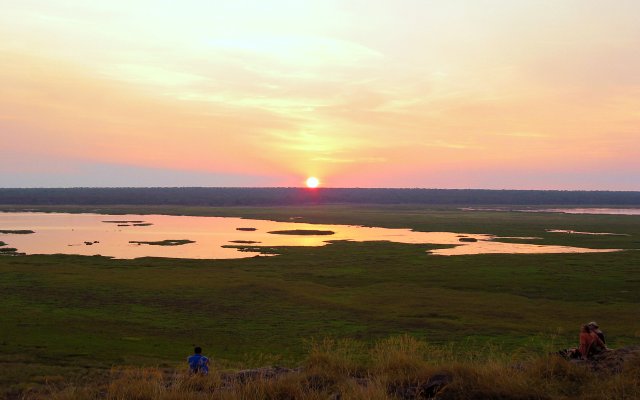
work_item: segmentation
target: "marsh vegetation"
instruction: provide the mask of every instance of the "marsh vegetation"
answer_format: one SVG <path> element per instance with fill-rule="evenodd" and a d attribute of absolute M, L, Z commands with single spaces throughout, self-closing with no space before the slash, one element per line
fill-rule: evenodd
<path fill-rule="evenodd" d="M 32 230 L 0 230 L 0 234 L 19 234 L 17 235 L 32 234 L 36 232 Z"/>
<path fill-rule="evenodd" d="M 152 241 L 129 241 L 129 243 L 141 245 L 164 246 L 178 246 L 193 243 L 195 243 L 195 241 L 187 239 L 164 239 L 166 240 Z"/>
<path fill-rule="evenodd" d="M 334 235 L 335 233 L 334 231 L 326 230 L 320 230 L 300 229 L 296 229 L 292 230 L 283 230 L 273 231 L 267 232 L 271 234 L 286 235 Z"/>

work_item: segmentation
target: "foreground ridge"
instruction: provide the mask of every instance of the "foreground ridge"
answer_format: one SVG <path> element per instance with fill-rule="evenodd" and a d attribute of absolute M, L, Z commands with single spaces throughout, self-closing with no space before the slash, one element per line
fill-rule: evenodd
<path fill-rule="evenodd" d="M 191 375 L 184 369 L 136 368 L 117 368 L 112 370 L 104 382 L 89 382 L 82 386 L 50 387 L 45 391 L 27 393 L 15 398 L 34 399 L 52 398 L 57 399 L 250 399 L 436 399 L 443 400 L 472 399 L 640 399 L 640 346 L 630 346 L 609 351 L 587 361 L 569 361 L 555 354 L 536 356 L 517 362 L 508 357 L 500 360 L 500 353 L 484 359 L 472 357 L 445 361 L 451 354 L 433 354 L 440 359 L 434 364 L 424 357 L 425 344 L 407 336 L 388 339 L 373 349 L 369 361 L 357 360 L 340 342 L 328 341 L 316 344 L 301 367 L 293 368 L 275 366 L 229 371 L 214 368 L 209 375 Z"/>

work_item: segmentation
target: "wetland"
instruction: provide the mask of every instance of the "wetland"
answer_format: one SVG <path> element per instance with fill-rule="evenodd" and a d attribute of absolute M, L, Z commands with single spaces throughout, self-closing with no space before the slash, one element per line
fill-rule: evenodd
<path fill-rule="evenodd" d="M 28 235 L 3 234 L 0 238 L 7 247 L 27 251 L 14 240 L 35 240 L 44 232 L 59 237 L 62 227 L 75 237 L 72 247 L 66 239 L 49 254 L 0 257 L 0 342 L 0 387 L 10 392 L 45 385 L 53 379 L 77 379 L 110 371 L 113 365 L 179 367 L 195 342 L 215 359 L 216 368 L 241 368 L 271 365 L 299 365 L 314 339 L 349 340 L 351 350 L 396 335 L 406 335 L 460 352 L 515 354 L 546 354 L 551 342 L 556 349 L 576 346 L 579 324 L 594 320 L 607 332 L 607 344 L 614 348 L 640 343 L 640 324 L 637 319 L 640 297 L 640 216 L 476 211 L 411 206 L 337 206 L 240 208 L 107 206 L 101 207 L 39 207 L 33 211 L 57 211 L 49 222 L 30 220 L 0 226 L 6 230 L 27 229 L 36 232 Z M 233 246 L 232 240 L 260 241 L 225 248 L 233 258 L 148 257 L 156 249 L 178 252 L 201 245 L 211 233 L 207 223 L 182 234 L 171 228 L 171 217 L 227 218 L 223 246 Z M 434 256 L 435 251 L 493 245 L 517 244 L 625 251 L 585 253 L 500 253 L 464 254 L 453 257 Z M 93 229 L 110 231 L 121 245 L 141 252 L 125 259 L 100 256 L 103 238 L 92 235 Z M 267 232 L 288 229 L 333 230 L 335 235 L 274 235 Z M 179 239 L 197 241 L 179 246 L 132 245 L 127 240 L 154 241 Z M 349 229 L 371 232 L 380 227 L 385 236 L 369 236 L 372 240 L 349 240 Z M 429 237 L 435 232 L 448 232 L 445 243 L 406 239 L 413 233 Z M 102 220 L 140 220 L 153 226 L 123 227 Z M 555 233 L 546 229 L 616 233 L 622 235 L 594 235 Z M 61 247 L 69 251 L 86 251 L 88 255 L 54 254 Z M 478 242 L 460 243 L 461 236 L 477 238 Z M 236 231 L 237 227 L 254 227 L 255 231 Z M 277 256 L 253 257 L 266 251 Z M 273 227 L 274 221 L 293 225 Z M 84 218 L 94 221 L 83 229 Z M 12 205 L 7 211 L 23 212 Z M 241 258 L 249 248 L 249 258 Z"/>

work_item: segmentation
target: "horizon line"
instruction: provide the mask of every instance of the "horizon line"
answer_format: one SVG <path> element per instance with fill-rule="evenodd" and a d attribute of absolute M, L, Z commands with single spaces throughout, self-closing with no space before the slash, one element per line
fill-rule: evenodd
<path fill-rule="evenodd" d="M 312 188 L 301 186 L 73 186 L 55 187 L 35 186 L 33 187 L 0 187 L 0 190 L 59 190 L 98 189 L 299 189 L 311 191 L 332 190 L 427 190 L 450 191 L 506 191 L 525 192 L 529 191 L 548 192 L 602 192 L 625 193 L 640 193 L 640 190 L 623 190 L 601 189 L 538 189 L 486 188 L 448 188 L 426 187 L 320 187 Z"/>

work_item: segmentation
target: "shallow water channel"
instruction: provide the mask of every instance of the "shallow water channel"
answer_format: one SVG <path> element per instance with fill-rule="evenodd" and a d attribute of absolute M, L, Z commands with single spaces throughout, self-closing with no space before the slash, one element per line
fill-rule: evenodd
<path fill-rule="evenodd" d="M 35 232 L 28 234 L 0 233 L 0 240 L 19 252 L 29 254 L 59 254 L 100 255 L 126 259 L 145 257 L 161 257 L 207 259 L 244 258 L 256 256 L 260 251 L 251 251 L 250 247 L 305 246 L 322 246 L 334 240 L 373 241 L 386 241 L 415 244 L 434 244 L 455 245 L 455 247 L 430 251 L 435 255 L 456 255 L 498 253 L 572 253 L 617 251 L 613 249 L 589 249 L 572 247 L 500 242 L 500 238 L 487 234 L 475 234 L 444 232 L 418 232 L 407 229 L 394 229 L 345 225 L 328 225 L 221 217 L 168 216 L 164 215 L 115 215 L 48 213 L 0 213 L 0 231 L 29 230 Z"/>

